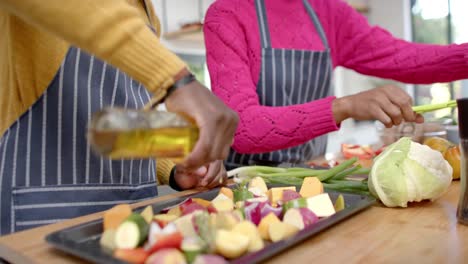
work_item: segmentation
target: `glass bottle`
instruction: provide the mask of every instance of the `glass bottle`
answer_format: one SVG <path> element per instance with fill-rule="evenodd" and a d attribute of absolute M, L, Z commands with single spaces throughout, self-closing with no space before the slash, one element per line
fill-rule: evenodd
<path fill-rule="evenodd" d="M 466 98 L 457 100 L 459 129 L 460 141 L 461 159 L 460 157 L 461 167 L 460 197 L 457 212 L 457 217 L 459 222 L 463 224 L 468 225 L 468 164 L 468 98 Z"/>
<path fill-rule="evenodd" d="M 199 136 L 199 130 L 193 122 L 177 114 L 163 111 L 147 111 L 116 108 L 108 108 L 94 114 L 88 128 L 88 140 L 93 150 L 99 154 L 106 156 L 111 159 L 155 158 L 165 158 L 170 159 L 177 163 L 182 161 L 192 150 Z"/>

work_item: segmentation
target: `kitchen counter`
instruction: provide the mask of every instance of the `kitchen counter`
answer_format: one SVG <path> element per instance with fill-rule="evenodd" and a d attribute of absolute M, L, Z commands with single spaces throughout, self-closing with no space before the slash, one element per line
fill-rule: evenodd
<path fill-rule="evenodd" d="M 435 202 L 425 202 L 414 204 L 405 209 L 386 208 L 378 204 L 331 228 L 293 248 L 271 259 L 267 263 L 385 263 L 465 263 L 468 258 L 468 226 L 457 224 L 456 213 L 459 191 L 459 182 L 454 182 L 446 194 Z M 81 260 L 49 247 L 44 238 L 48 233 L 102 217 L 102 212 L 91 215 L 65 221 L 59 223 L 0 237 L 0 257 L 14 263 L 85 263 Z M 135 204 L 134 207 L 141 206 L 197 192 L 197 190 L 171 194 Z"/>

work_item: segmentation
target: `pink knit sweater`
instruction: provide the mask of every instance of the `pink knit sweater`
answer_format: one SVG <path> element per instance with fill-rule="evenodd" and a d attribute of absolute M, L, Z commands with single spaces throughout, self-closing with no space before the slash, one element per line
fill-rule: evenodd
<path fill-rule="evenodd" d="M 261 48 L 258 23 L 255 8 L 254 0 L 218 0 L 209 8 L 205 21 L 205 39 L 207 50 L 207 62 L 211 77 L 213 92 L 240 115 L 240 120 L 233 147 L 238 153 L 257 153 L 273 151 L 301 144 L 313 138 L 338 129 L 332 114 L 331 104 L 335 97 L 329 97 L 304 104 L 281 107 L 269 107 L 260 105 L 256 90 L 261 64 Z M 355 70 L 359 73 L 411 83 L 425 83 L 444 82 L 460 79 L 468 78 L 468 44 L 441 46 L 409 43 L 393 37 L 382 28 L 370 26 L 365 18 L 344 2 L 340 0 L 309 0 L 318 16 L 326 33 L 331 50 L 334 67 L 341 66 Z M 265 0 L 272 44 L 273 48 L 320 50 L 324 48 L 301 0 Z"/>

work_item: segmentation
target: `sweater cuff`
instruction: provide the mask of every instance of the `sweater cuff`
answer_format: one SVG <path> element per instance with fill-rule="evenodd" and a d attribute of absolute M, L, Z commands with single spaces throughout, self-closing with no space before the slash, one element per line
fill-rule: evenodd
<path fill-rule="evenodd" d="M 341 129 L 340 128 L 340 124 L 337 124 L 334 118 L 333 111 L 333 102 L 336 98 L 336 96 L 330 96 L 320 100 L 320 105 L 315 105 L 313 106 L 317 109 L 315 110 L 318 111 L 323 110 L 322 115 L 321 122 L 317 122 L 317 129 L 323 133 L 327 133 Z"/>
<path fill-rule="evenodd" d="M 157 159 L 157 175 L 158 183 L 161 185 L 166 185 L 170 183 L 170 180 L 171 174 L 175 165 L 173 162 L 167 159 Z"/>

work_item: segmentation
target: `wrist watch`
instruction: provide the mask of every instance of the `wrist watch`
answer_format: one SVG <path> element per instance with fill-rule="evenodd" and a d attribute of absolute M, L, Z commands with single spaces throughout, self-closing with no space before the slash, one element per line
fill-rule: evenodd
<path fill-rule="evenodd" d="M 164 102 L 166 98 L 170 96 L 173 92 L 179 88 L 187 85 L 193 82 L 194 81 L 196 81 L 196 77 L 190 72 L 187 72 L 189 73 L 185 75 L 181 78 L 176 81 L 175 81 L 173 85 L 169 87 L 166 94 L 162 100 L 162 102 Z"/>

